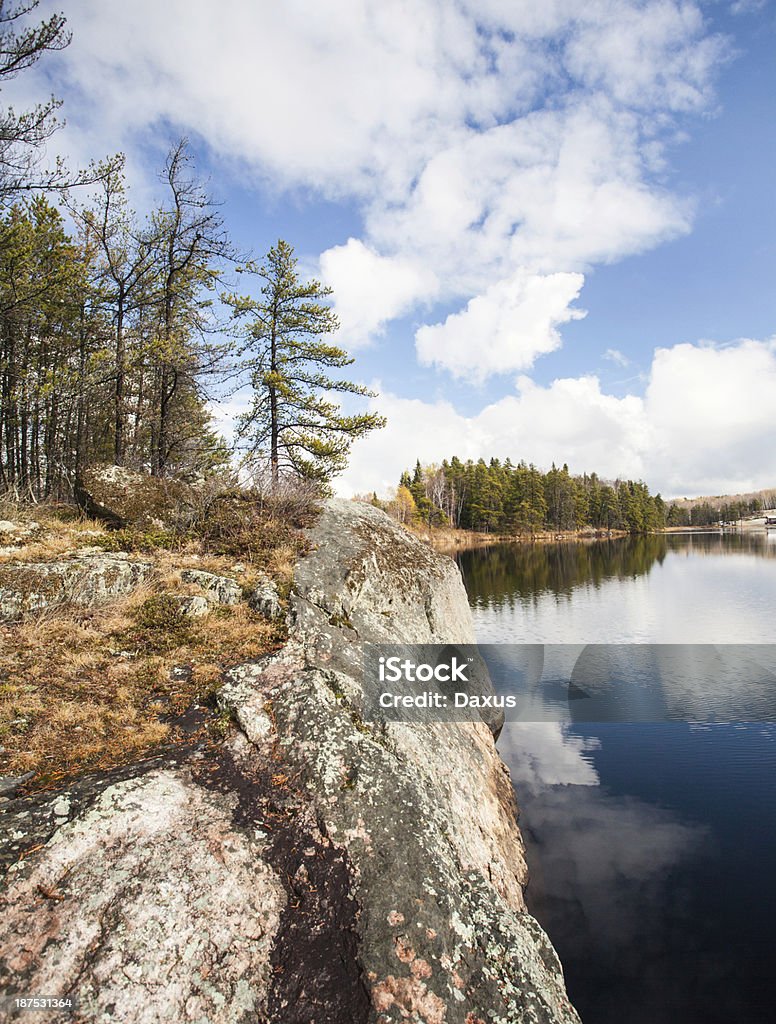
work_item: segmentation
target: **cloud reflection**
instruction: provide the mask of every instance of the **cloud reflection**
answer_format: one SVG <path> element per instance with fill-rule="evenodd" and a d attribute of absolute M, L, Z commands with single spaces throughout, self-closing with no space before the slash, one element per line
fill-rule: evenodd
<path fill-rule="evenodd" d="M 666 1004 L 685 1012 L 690 994 L 674 981 L 671 944 L 665 941 L 690 914 L 687 884 L 681 878 L 711 846 L 708 828 L 682 819 L 674 811 L 628 795 L 615 795 L 602 786 L 592 755 L 602 747 L 600 738 L 580 735 L 558 723 L 507 723 L 499 743 L 501 755 L 510 767 L 521 812 L 521 826 L 530 866 L 529 907 L 547 930 L 563 961 L 574 966 L 574 976 L 569 978 L 571 996 L 583 1013 L 589 994 L 603 1022 L 616 1019 L 625 1001 L 634 1008 L 630 1024 L 648 1022 L 655 991 L 664 993 Z M 639 993 L 645 994 L 643 1013 L 639 1008 Z M 687 955 L 692 960 L 696 952 L 688 948 Z"/>

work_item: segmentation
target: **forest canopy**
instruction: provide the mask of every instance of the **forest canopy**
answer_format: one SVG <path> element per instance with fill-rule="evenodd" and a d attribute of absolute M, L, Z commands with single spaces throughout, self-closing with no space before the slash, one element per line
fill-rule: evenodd
<path fill-rule="evenodd" d="M 605 482 L 595 474 L 571 475 L 567 465 L 542 472 L 533 465 L 495 459 L 464 462 L 455 457 L 439 465 L 424 466 L 418 461 L 413 472 L 403 472 L 391 510 L 402 521 L 419 520 L 430 526 L 441 525 L 484 532 L 505 533 L 529 533 L 591 529 L 627 531 L 637 533 L 662 529 L 666 523 L 666 506 L 660 495 L 651 495 L 646 484 L 630 480 Z"/>

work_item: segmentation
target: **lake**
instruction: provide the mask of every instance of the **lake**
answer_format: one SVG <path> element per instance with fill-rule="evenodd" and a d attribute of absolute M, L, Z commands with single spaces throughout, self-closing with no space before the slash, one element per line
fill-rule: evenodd
<path fill-rule="evenodd" d="M 514 777 L 531 878 L 527 894 L 529 908 L 547 930 L 563 962 L 569 993 L 585 1024 L 763 1024 L 776 1019 L 776 727 L 771 721 L 743 721 L 726 724 L 691 724 L 687 722 L 506 722 L 498 746 Z M 459 553 L 480 644 L 766 644 L 772 641 L 776 599 L 776 532 L 652 536 L 580 543 L 501 545 Z"/>

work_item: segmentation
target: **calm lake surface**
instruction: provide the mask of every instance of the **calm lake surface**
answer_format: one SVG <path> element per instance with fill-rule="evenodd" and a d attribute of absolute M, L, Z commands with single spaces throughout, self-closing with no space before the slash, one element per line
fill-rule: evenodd
<path fill-rule="evenodd" d="M 507 722 L 498 745 L 515 781 L 531 876 L 527 897 L 530 909 L 547 930 L 563 961 L 569 993 L 585 1024 L 767 1024 L 776 1016 L 776 725 L 762 722 L 727 725 Z M 644 643 L 761 644 L 773 642 L 776 611 L 776 532 L 679 535 L 557 545 L 504 545 L 459 554 L 480 643 Z"/>

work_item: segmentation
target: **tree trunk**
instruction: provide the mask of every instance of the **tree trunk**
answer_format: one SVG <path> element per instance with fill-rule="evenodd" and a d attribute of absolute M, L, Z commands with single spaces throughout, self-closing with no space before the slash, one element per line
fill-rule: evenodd
<path fill-rule="evenodd" d="M 118 298 L 115 368 L 116 373 L 114 399 L 114 464 L 123 467 L 125 458 L 124 427 L 125 356 L 125 346 L 123 326 L 124 316 L 124 297 L 123 288 L 121 286 Z"/>
<path fill-rule="evenodd" d="M 273 310 L 273 320 L 271 332 L 271 363 L 270 368 L 273 382 L 270 386 L 270 411 L 271 425 L 270 448 L 271 480 L 273 492 L 277 491 L 279 484 L 279 434 L 277 392 L 274 382 L 277 366 L 276 310 Z"/>

